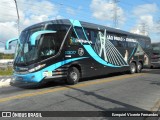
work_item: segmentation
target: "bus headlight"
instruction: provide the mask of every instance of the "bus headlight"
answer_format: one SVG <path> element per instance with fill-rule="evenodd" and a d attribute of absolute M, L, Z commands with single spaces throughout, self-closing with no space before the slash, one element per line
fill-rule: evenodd
<path fill-rule="evenodd" d="M 40 69 L 46 65 L 44 64 L 40 65 L 38 65 L 38 66 L 33 68 L 29 70 L 29 72 L 33 72 Z"/>

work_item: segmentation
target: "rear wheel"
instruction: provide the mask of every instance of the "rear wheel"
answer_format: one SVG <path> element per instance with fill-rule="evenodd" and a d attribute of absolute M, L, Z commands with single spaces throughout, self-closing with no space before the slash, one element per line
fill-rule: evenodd
<path fill-rule="evenodd" d="M 72 67 L 68 69 L 67 78 L 67 83 L 71 85 L 77 84 L 79 80 L 80 76 L 80 74 L 79 70 L 75 67 Z"/>
<path fill-rule="evenodd" d="M 151 64 L 150 69 L 153 69 L 155 67 L 152 65 Z"/>
<path fill-rule="evenodd" d="M 142 71 L 142 63 L 138 62 L 137 65 L 137 67 L 136 72 L 139 73 Z"/>
<path fill-rule="evenodd" d="M 132 62 L 130 65 L 130 73 L 133 74 L 136 72 L 136 67 L 135 63 Z"/>

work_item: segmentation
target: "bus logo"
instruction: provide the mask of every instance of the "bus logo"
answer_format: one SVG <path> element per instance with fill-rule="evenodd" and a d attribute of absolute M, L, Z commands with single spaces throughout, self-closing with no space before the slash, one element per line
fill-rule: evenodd
<path fill-rule="evenodd" d="M 84 52 L 83 48 L 79 48 L 78 50 L 78 54 L 81 56 L 83 56 Z"/>
<path fill-rule="evenodd" d="M 66 56 L 67 55 L 71 55 L 76 54 L 76 51 L 65 51 Z"/>

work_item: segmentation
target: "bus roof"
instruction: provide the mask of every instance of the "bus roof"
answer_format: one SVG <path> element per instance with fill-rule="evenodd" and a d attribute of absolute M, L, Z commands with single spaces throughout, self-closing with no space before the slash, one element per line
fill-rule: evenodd
<path fill-rule="evenodd" d="M 103 30 L 105 29 L 110 32 L 114 32 L 116 33 L 129 35 L 131 36 L 144 38 L 151 39 L 147 36 L 145 36 L 137 34 L 132 33 L 122 30 L 113 28 L 106 26 L 96 24 L 92 23 L 84 22 L 85 21 L 80 21 L 81 25 L 84 27 L 90 28 L 93 29 L 98 29 Z M 52 20 L 39 23 L 33 25 L 28 27 L 25 29 L 24 30 L 30 29 L 36 27 L 40 26 L 44 26 L 46 24 L 59 24 L 72 25 L 69 19 L 58 19 L 56 20 Z"/>
<path fill-rule="evenodd" d="M 160 42 L 153 42 L 155 43 L 151 43 L 154 44 L 160 44 Z"/>

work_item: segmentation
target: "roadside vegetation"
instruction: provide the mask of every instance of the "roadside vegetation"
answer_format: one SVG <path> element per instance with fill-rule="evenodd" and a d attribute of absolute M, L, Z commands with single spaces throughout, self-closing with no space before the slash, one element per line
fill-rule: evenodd
<path fill-rule="evenodd" d="M 0 76 L 9 76 L 13 74 L 13 70 L 12 66 L 5 65 L 4 67 L 3 63 L 1 66 L 0 64 Z M 14 54 L 8 54 L 0 53 L 0 59 L 13 59 L 14 58 Z"/>
<path fill-rule="evenodd" d="M 0 68 L 0 76 L 9 76 L 13 74 L 13 68 L 12 67 L 8 67 L 6 68 Z"/>
<path fill-rule="evenodd" d="M 14 58 L 14 54 L 8 54 L 0 53 L 0 59 L 13 59 Z"/>

